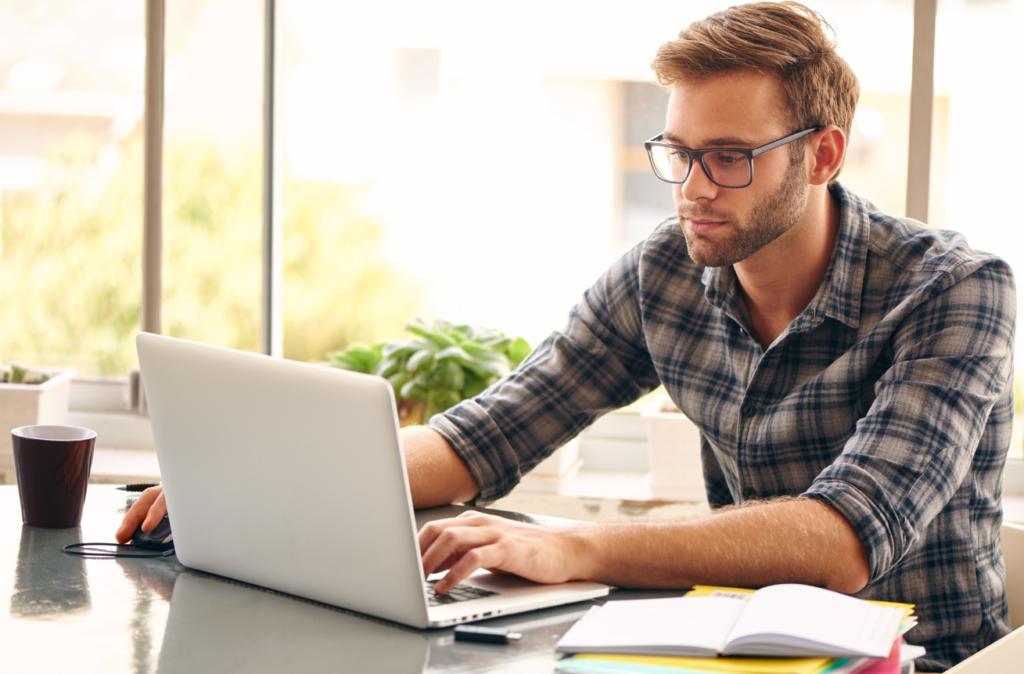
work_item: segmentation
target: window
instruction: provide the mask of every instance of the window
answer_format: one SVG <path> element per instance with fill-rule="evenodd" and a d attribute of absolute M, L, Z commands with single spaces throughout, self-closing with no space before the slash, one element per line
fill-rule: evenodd
<path fill-rule="evenodd" d="M 144 5 L 134 0 L 105 0 L 94 2 L 50 0 L 38 3 L 0 3 L 0 285 L 0 360 L 21 361 L 34 366 L 74 366 L 83 374 L 123 374 L 136 361 L 131 340 L 139 325 L 141 235 L 142 163 L 140 124 L 143 112 Z"/>
<path fill-rule="evenodd" d="M 262 134 L 264 13 L 262 3 L 251 0 L 175 0 L 166 3 L 166 30 L 163 189 L 163 270 L 162 331 L 167 335 L 256 352 L 260 347 L 262 192 Z"/>

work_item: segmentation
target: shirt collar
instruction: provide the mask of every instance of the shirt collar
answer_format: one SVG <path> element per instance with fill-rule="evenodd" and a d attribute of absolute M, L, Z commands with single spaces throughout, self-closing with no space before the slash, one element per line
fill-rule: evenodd
<path fill-rule="evenodd" d="M 866 256 L 869 236 L 870 212 L 879 210 L 874 205 L 851 192 L 837 181 L 829 190 L 840 206 L 840 227 L 836 247 L 818 292 L 804 311 L 791 323 L 790 332 L 804 332 L 813 329 L 825 318 L 832 318 L 854 329 L 859 327 L 862 289 L 866 266 Z M 731 265 L 726 267 L 705 268 L 702 277 L 707 301 L 714 306 L 726 310 L 734 310 L 738 305 L 735 274 Z"/>

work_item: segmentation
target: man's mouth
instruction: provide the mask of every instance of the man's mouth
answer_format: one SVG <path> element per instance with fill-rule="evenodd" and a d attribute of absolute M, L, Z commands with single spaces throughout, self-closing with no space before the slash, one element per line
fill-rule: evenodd
<path fill-rule="evenodd" d="M 724 225 L 725 221 L 714 220 L 699 218 L 687 218 L 684 220 L 686 228 L 696 233 L 705 233 L 713 231 Z"/>

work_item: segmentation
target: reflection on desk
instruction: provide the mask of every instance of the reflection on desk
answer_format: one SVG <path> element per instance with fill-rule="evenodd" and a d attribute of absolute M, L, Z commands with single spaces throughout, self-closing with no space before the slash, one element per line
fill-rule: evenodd
<path fill-rule="evenodd" d="M 84 559 L 68 555 L 53 556 L 49 550 L 51 544 L 63 545 L 81 542 L 81 527 L 47 532 L 23 526 L 21 533 L 14 576 L 14 589 L 10 598 L 10 614 L 24 620 L 45 620 L 89 612 L 91 605 L 88 581 L 85 571 Z"/>
<path fill-rule="evenodd" d="M 427 662 L 428 640 L 422 632 L 380 623 L 285 596 L 259 590 L 196 572 L 185 572 L 176 579 L 157 669 L 157 673 L 211 671 L 293 671 L 297 663 L 309 671 L 330 671 L 342 663 L 353 672 L 422 672 Z"/>
<path fill-rule="evenodd" d="M 203 672 L 312 672 L 335 671 L 404 673 L 439 672 L 551 672 L 558 658 L 553 649 L 557 641 L 593 602 L 588 602 L 489 620 L 482 624 L 506 626 L 524 634 L 522 641 L 513 645 L 455 643 L 451 629 L 422 631 L 186 569 L 172 557 L 156 559 L 87 559 L 62 554 L 61 549 L 67 543 L 111 541 L 125 510 L 126 494 L 108 485 L 90 485 L 81 528 L 61 530 L 44 530 L 22 527 L 16 486 L 0 486 L 0 588 L 7 589 L 9 611 L 0 613 L 0 671 L 11 674 L 63 671 L 150 674 L 169 674 Z M 466 508 L 453 507 L 417 514 L 419 520 L 455 515 Z M 558 524 L 556 520 L 517 515 L 520 519 Z M 619 598 L 645 595 L 616 592 Z"/>

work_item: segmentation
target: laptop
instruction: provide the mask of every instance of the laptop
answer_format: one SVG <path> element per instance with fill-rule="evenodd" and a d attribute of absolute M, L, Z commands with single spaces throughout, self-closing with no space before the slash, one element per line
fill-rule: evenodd
<path fill-rule="evenodd" d="M 419 628 L 439 627 L 591 599 L 607 594 L 609 586 L 588 582 L 542 585 L 514 576 L 478 571 L 446 596 L 434 595 L 423 573 L 393 391 L 383 378 L 140 332 L 135 341 L 179 563 L 195 569 Z"/>

